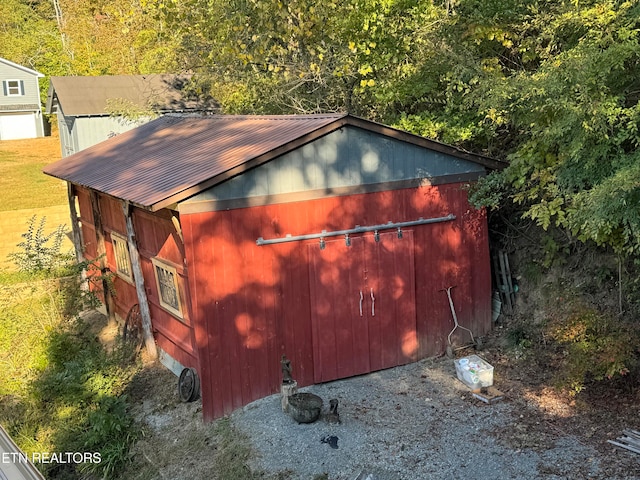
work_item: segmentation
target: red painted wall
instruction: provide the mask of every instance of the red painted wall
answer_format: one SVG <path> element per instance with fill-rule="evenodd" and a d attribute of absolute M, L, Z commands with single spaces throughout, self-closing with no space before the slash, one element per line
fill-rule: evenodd
<path fill-rule="evenodd" d="M 261 246 L 255 245 L 258 237 L 271 238 L 353 228 L 357 225 L 363 226 L 445 216 L 452 213 L 457 217 L 455 221 L 411 227 L 414 249 L 416 332 L 415 359 L 443 353 L 453 323 L 444 287 L 455 286 L 452 293 L 460 324 L 470 328 L 478 335 L 488 332 L 491 326 L 491 281 L 486 216 L 469 206 L 466 192 L 461 184 L 448 184 L 265 206 L 185 215 L 181 217 L 189 276 L 193 324 L 200 357 L 200 373 L 202 380 L 203 414 L 206 420 L 222 416 L 254 400 L 278 391 L 281 380 L 280 357 L 285 353 L 291 361 L 294 377 L 301 386 L 314 383 L 314 363 L 309 245 L 318 245 L 316 240 Z"/>
<path fill-rule="evenodd" d="M 184 264 L 184 246 L 170 218 L 169 213 L 165 211 L 154 214 L 137 209 L 133 213 L 134 224 L 147 295 L 153 324 L 156 341 L 161 348 L 186 367 L 198 367 L 198 358 L 195 346 L 195 337 L 190 310 L 190 299 L 187 268 Z M 183 314 L 182 318 L 178 318 L 163 308 L 161 305 L 155 281 L 155 274 L 151 258 L 159 258 L 176 269 L 178 276 L 178 287 L 182 305 Z"/>
<path fill-rule="evenodd" d="M 134 208 L 133 220 L 144 279 L 145 288 L 148 300 L 155 340 L 160 347 L 184 366 L 198 368 L 198 356 L 195 349 L 195 337 L 190 314 L 190 299 L 186 268 L 184 264 L 184 247 L 167 211 L 153 214 Z M 178 318 L 161 306 L 156 286 L 155 273 L 150 259 L 156 257 L 162 259 L 177 270 L 180 296 L 183 301 L 184 318 Z M 116 272 L 115 258 L 111 238 L 111 233 L 117 233 L 126 238 L 126 222 L 120 202 L 110 197 L 99 196 L 99 204 L 104 233 L 107 264 L 112 272 Z M 96 235 L 89 194 L 87 190 L 76 187 L 80 212 L 85 250 L 85 256 L 90 259 L 96 256 Z M 134 284 L 115 274 L 113 279 L 116 296 L 114 300 L 116 312 L 121 318 L 125 319 L 131 307 L 139 302 Z"/>

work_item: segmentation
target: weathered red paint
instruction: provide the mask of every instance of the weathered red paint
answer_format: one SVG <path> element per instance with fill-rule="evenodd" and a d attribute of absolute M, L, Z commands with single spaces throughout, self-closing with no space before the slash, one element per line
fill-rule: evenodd
<path fill-rule="evenodd" d="M 281 379 L 279 358 L 285 353 L 291 360 L 294 378 L 302 385 L 396 365 L 443 352 L 453 323 L 445 288 L 451 287 L 459 322 L 481 336 L 491 328 L 490 302 L 491 284 L 487 228 L 485 214 L 470 208 L 462 184 L 448 184 L 231 210 L 183 215 L 181 221 L 184 234 L 192 317 L 200 360 L 204 419 L 219 417 L 258 398 L 278 391 Z M 317 240 L 258 246 L 255 239 L 298 235 L 370 225 L 444 216 L 452 212 L 457 217 L 454 221 L 406 228 L 406 243 L 381 231 L 381 241 L 376 243 L 371 233 L 353 237 L 351 248 L 337 241 L 320 254 Z M 342 294 L 357 287 L 377 290 L 378 317 L 369 316 L 366 329 L 359 326 L 359 302 Z M 371 276 L 362 279 L 363 264 Z M 354 352 L 345 354 L 350 345 Z"/>
<path fill-rule="evenodd" d="M 324 250 L 315 245 L 308 245 L 311 283 L 311 316 L 314 357 L 314 382 L 322 382 L 362 374 L 411 362 L 417 358 L 417 339 L 415 301 L 414 250 L 412 231 L 405 231 L 399 239 L 396 232 L 380 233 L 376 242 L 374 235 L 351 236 L 349 246 L 345 239 L 326 241 Z"/>
<path fill-rule="evenodd" d="M 184 247 L 167 212 L 152 214 L 134 208 L 133 218 L 145 287 L 150 309 L 154 336 L 159 347 L 183 365 L 189 367 L 198 367 L 198 357 L 195 347 L 194 332 L 190 314 L 190 298 L 187 277 L 187 271 L 184 265 Z M 161 306 L 156 287 L 155 275 L 151 261 L 155 257 L 159 258 L 176 268 L 179 276 L 179 283 L 180 296 L 183 301 L 184 318 L 177 318 Z M 116 272 L 115 257 L 111 240 L 112 232 L 126 238 L 126 224 L 121 202 L 102 194 L 99 198 L 100 209 L 105 237 L 105 247 L 108 266 L 112 272 Z M 76 187 L 78 199 L 86 257 L 90 259 L 96 256 L 95 243 L 95 230 L 88 190 Z M 134 284 L 118 275 L 113 275 L 113 281 L 116 294 L 115 301 L 116 314 L 121 318 L 125 319 L 131 307 L 139 302 Z"/>

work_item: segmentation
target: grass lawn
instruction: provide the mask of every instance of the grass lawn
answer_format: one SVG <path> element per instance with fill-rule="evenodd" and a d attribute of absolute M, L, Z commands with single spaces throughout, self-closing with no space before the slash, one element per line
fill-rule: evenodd
<path fill-rule="evenodd" d="M 108 351 L 99 340 L 100 326 L 94 324 L 87 315 L 81 320 L 79 313 L 82 305 L 83 291 L 73 277 L 44 278 L 42 274 L 5 274 L 0 276 L 0 422 L 29 457 L 35 452 L 98 452 L 102 460 L 98 463 L 70 463 L 44 462 L 36 464 L 47 479 L 74 480 L 90 478 L 120 479 L 119 471 L 127 464 L 129 449 L 138 436 L 140 429 L 129 412 L 124 391 L 140 366 L 130 345 L 120 342 Z"/>
<path fill-rule="evenodd" d="M 42 167 L 61 158 L 59 139 L 57 135 L 54 136 L 32 139 L 0 141 L 0 191 L 5 192 L 3 200 L 0 204 L 0 211 L 8 211 L 22 209 L 37 208 L 67 204 L 67 192 L 65 183 L 42 173 Z"/>

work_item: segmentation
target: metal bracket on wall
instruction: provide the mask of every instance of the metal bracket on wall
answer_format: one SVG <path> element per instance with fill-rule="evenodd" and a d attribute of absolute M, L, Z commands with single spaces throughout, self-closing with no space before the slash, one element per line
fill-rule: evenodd
<path fill-rule="evenodd" d="M 293 236 L 289 234 L 282 238 L 266 239 L 260 237 L 256 240 L 256 244 L 260 246 L 306 240 L 321 239 L 321 248 L 323 248 L 324 238 L 339 236 L 345 236 L 347 240 L 349 235 L 368 232 L 374 232 L 379 239 L 378 230 L 397 229 L 398 234 L 398 238 L 402 238 L 402 228 L 413 226 L 450 221 L 456 219 L 456 215 L 450 214 L 448 216 L 425 219 L 421 217 L 417 220 L 404 222 L 390 222 L 383 224 L 368 226 L 361 226 L 357 225 L 355 228 L 343 230 L 329 231 L 324 230 L 319 233 Z"/>

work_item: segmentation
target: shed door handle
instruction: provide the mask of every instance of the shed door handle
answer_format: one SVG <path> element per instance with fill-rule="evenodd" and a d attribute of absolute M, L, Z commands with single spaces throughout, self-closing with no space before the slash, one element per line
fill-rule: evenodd
<path fill-rule="evenodd" d="M 361 289 L 360 292 L 360 298 L 359 307 L 360 315 L 362 318 L 363 314 L 363 310 L 362 308 L 363 302 L 363 293 Z"/>
<path fill-rule="evenodd" d="M 371 311 L 372 316 L 375 316 L 375 299 L 373 291 L 372 287 L 370 292 L 372 301 L 372 313 Z"/>

